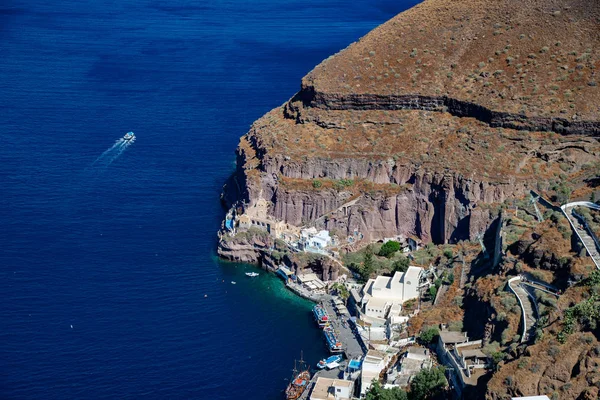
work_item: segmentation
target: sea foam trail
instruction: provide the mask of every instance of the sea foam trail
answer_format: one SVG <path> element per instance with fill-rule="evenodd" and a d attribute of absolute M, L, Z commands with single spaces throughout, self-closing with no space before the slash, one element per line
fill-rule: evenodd
<path fill-rule="evenodd" d="M 112 147 L 111 147 L 105 151 L 91 164 L 92 166 L 101 161 L 108 156 L 121 145 L 126 141 L 122 138 L 120 138 L 114 143 Z"/>
<path fill-rule="evenodd" d="M 131 140 L 125 141 L 119 146 L 114 149 L 113 154 L 110 155 L 110 158 L 107 159 L 105 163 L 105 167 L 107 167 L 118 158 L 119 158 L 122 153 L 132 144 L 135 142 L 135 138 L 132 138 Z"/>

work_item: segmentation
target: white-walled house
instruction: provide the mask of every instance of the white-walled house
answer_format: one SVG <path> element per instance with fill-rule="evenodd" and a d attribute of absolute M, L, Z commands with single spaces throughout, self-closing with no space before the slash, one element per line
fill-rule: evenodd
<path fill-rule="evenodd" d="M 310 396 L 310 400 L 351 400 L 354 386 L 354 382 L 340 379 L 334 379 L 322 377 L 318 377 Z"/>
<path fill-rule="evenodd" d="M 323 250 L 332 244 L 332 239 L 330 235 L 329 231 L 325 230 L 318 231 L 313 227 L 309 227 L 311 228 L 302 229 L 300 233 L 300 241 L 305 248 L 311 249 Z"/>
<path fill-rule="evenodd" d="M 380 276 L 369 280 L 363 288 L 362 298 L 360 301 L 360 310 L 363 317 L 371 317 L 376 320 L 368 322 L 384 322 L 385 319 L 392 316 L 398 315 L 401 310 L 401 305 L 406 301 L 418 298 L 419 294 L 419 285 L 423 269 L 419 267 L 410 266 L 406 272 L 396 272 L 392 277 Z"/>
<path fill-rule="evenodd" d="M 388 355 L 382 352 L 374 350 L 369 350 L 365 356 L 362 363 L 361 374 L 361 386 L 360 390 L 361 396 L 365 395 L 371 386 L 373 381 L 379 379 L 379 375 L 386 367 L 390 360 Z"/>
<path fill-rule="evenodd" d="M 328 230 L 322 230 L 317 233 L 317 234 L 310 237 L 308 241 L 308 246 L 314 248 L 323 249 L 330 245 L 332 241 Z"/>

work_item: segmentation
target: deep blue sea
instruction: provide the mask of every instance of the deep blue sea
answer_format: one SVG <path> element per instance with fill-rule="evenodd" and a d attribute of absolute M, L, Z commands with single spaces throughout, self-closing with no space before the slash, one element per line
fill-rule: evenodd
<path fill-rule="evenodd" d="M 234 147 L 253 121 L 297 92 L 301 77 L 323 59 L 348 45 L 417 0 L 362 1 L 320 0 L 197 0 L 57 0 L 4 0 L 0 2 L 0 399 L 280 399 L 300 350 L 311 364 L 325 354 L 321 336 L 310 318 L 310 304 L 291 295 L 274 276 L 262 273 L 258 280 L 243 275 L 256 267 L 219 262 L 215 257 L 215 235 L 224 214 L 219 202 L 220 188 L 234 167 Z M 128 131 L 134 131 L 138 139 L 126 149 L 123 144 L 100 156 Z"/>

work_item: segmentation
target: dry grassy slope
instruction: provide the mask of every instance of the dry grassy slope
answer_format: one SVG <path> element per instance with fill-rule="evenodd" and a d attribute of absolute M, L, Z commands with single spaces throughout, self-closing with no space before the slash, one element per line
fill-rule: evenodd
<path fill-rule="evenodd" d="M 530 116 L 578 118 L 585 120 L 599 121 L 600 102 L 600 2 L 593 0 L 496 0 L 428 0 L 401 14 L 374 30 L 359 41 L 316 67 L 304 80 L 304 86 L 314 86 L 317 92 L 345 94 L 415 94 L 431 96 L 443 95 L 480 104 L 492 110 L 523 114 Z"/>

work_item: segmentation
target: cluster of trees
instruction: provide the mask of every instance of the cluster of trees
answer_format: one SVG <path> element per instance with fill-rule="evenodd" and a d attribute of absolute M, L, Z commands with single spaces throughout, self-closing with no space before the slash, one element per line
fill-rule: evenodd
<path fill-rule="evenodd" d="M 379 268 L 391 269 L 391 273 L 398 272 L 405 272 L 409 267 L 409 260 L 406 256 L 396 254 L 401 248 L 400 244 L 395 241 L 388 241 L 382 245 L 376 253 L 372 245 L 368 245 L 365 250 L 363 255 L 362 262 L 358 262 L 354 261 L 349 263 L 349 268 L 357 273 L 362 281 L 367 281 L 374 272 Z M 392 260 L 384 262 L 376 259 L 376 256 L 385 257 Z"/>
<path fill-rule="evenodd" d="M 335 290 L 338 296 L 345 301 L 349 298 L 350 294 L 348 290 L 344 284 L 337 282 L 339 283 L 335 283 L 332 287 L 333 290 Z"/>
<path fill-rule="evenodd" d="M 421 370 L 413 379 L 410 384 L 410 390 L 408 393 L 398 388 L 387 389 L 383 389 L 379 382 L 374 382 L 366 396 L 366 400 L 420 400 L 441 399 L 445 399 L 445 390 L 448 385 L 445 375 L 445 368 L 440 366 L 434 368 Z"/>

